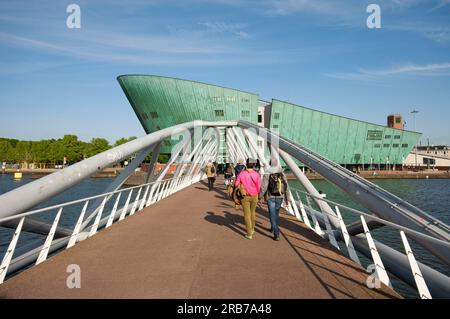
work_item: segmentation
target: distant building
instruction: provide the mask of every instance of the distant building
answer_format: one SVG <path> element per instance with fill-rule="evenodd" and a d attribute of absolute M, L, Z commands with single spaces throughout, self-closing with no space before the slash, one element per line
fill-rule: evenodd
<path fill-rule="evenodd" d="M 402 115 L 398 114 L 393 114 L 395 115 L 389 115 L 387 119 L 387 126 L 391 128 L 399 129 L 403 129 L 404 128 L 403 124 Z"/>
<path fill-rule="evenodd" d="M 446 158 L 450 159 L 450 146 L 442 145 L 439 145 L 435 146 L 418 146 L 417 148 L 417 152 L 418 154 L 429 155 Z"/>
<path fill-rule="evenodd" d="M 416 154 L 415 149 L 409 154 L 405 161 L 404 165 L 407 167 L 412 166 L 410 167 L 428 168 L 441 169 L 446 170 L 450 168 L 450 146 L 441 145 L 437 146 L 417 146 L 417 152 Z"/>
<path fill-rule="evenodd" d="M 331 114 L 280 100 L 262 101 L 257 94 L 199 82 L 159 76 L 139 75 L 121 75 L 118 80 L 145 131 L 149 133 L 174 125 L 194 120 L 217 121 L 231 121 L 242 120 L 263 126 L 337 163 L 352 167 L 381 169 L 401 166 L 422 134 L 404 130 L 401 115 L 393 115 L 392 126 L 384 126 Z M 227 132 L 221 129 L 219 164 L 230 160 L 225 142 Z M 172 148 L 180 140 L 175 137 L 164 141 L 161 148 L 161 153 L 170 153 Z M 258 139 L 258 147 L 263 151 L 267 150 L 267 146 L 263 139 Z"/>

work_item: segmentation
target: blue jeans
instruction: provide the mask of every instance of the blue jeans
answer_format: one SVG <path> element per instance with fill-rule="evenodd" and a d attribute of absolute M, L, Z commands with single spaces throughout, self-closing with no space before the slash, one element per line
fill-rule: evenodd
<path fill-rule="evenodd" d="M 283 198 L 269 198 L 268 201 L 269 214 L 272 230 L 273 230 L 275 235 L 279 236 L 279 211 L 281 206 L 283 202 Z"/>

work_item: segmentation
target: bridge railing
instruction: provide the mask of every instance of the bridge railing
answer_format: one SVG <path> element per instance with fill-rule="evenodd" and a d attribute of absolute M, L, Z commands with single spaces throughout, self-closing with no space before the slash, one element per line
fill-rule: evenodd
<path fill-rule="evenodd" d="M 292 186 L 291 190 L 294 194 L 294 202 L 300 214 L 294 214 L 292 209 L 286 210 L 318 235 L 328 240 L 330 244 L 357 263 L 362 265 L 357 253 L 360 252 L 372 262 L 374 274 L 378 281 L 392 288 L 392 283 L 388 273 L 388 269 L 394 269 L 396 277 L 410 286 L 414 282 L 419 296 L 423 299 L 431 299 L 433 295 L 446 298 L 450 295 L 450 290 L 448 277 L 417 261 L 410 244 L 407 236 L 411 235 L 419 237 L 425 241 L 437 243 L 450 250 L 450 243 L 383 219 L 373 215 L 347 206 L 325 198 L 325 194 L 318 196 Z M 375 240 L 370 230 L 385 226 L 394 229 L 399 235 L 405 253 L 399 252 Z M 311 199 L 326 202 L 332 206 L 338 218 L 340 227 L 333 227 L 329 220 L 336 216 L 330 216 L 326 210 L 316 210 L 313 206 Z M 349 231 L 343 216 L 343 212 L 356 215 L 362 229 L 362 234 L 356 235 L 359 231 L 354 229 Z M 392 260 L 387 260 L 390 267 L 386 267 L 382 257 L 386 254 L 394 255 L 396 264 L 392 266 Z M 427 276 L 433 281 L 432 294 L 427 284 Z M 337 245 L 341 241 L 344 245 Z M 409 273 L 405 272 L 409 268 Z"/>
<path fill-rule="evenodd" d="M 105 229 L 109 228 L 113 223 L 119 222 L 128 217 L 192 184 L 202 179 L 203 172 L 201 172 L 194 176 L 186 175 L 165 179 L 117 190 L 34 210 L 0 219 L 0 224 L 14 220 L 18 221 L 17 226 L 10 240 L 0 265 L 0 284 L 4 282 L 7 275 L 22 267 L 25 263 L 30 264 L 30 258 L 34 258 L 33 264 L 37 265 L 45 261 L 50 253 L 64 249 L 67 249 Z M 51 227 L 45 239 L 44 244 L 27 252 L 23 253 L 15 259 L 13 259 L 26 218 L 37 215 L 41 217 L 52 216 Z M 55 239 L 64 209 L 82 205 L 82 209 L 70 235 Z M 101 200 L 101 205 L 93 220 L 83 227 L 85 216 L 90 204 L 96 200 Z M 114 203 L 110 210 L 105 209 L 108 203 Z M 11 265 L 16 265 L 12 270 Z"/>

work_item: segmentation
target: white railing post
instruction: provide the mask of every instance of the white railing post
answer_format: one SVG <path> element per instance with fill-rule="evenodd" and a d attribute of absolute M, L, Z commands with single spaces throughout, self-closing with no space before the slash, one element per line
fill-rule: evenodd
<path fill-rule="evenodd" d="M 35 264 L 36 266 L 47 259 L 48 252 L 54 237 L 55 231 L 60 219 L 61 214 L 63 209 L 64 208 L 60 207 L 55 218 L 48 235 L 44 244 L 42 248 Z"/>
<path fill-rule="evenodd" d="M 411 269 L 421 299 L 433 299 L 429 291 L 421 271 L 417 263 L 411 248 L 404 232 L 405 231 L 400 231 L 401 238 L 404 246 L 405 250 Z"/>
<path fill-rule="evenodd" d="M 131 189 L 128 195 L 125 205 L 123 206 L 121 214 L 119 218 L 119 221 L 123 220 L 125 218 L 127 211 L 131 198 L 133 191 L 133 189 Z"/>
<path fill-rule="evenodd" d="M 93 224 L 90 231 L 89 236 L 90 237 L 96 234 L 99 224 L 107 199 L 107 196 L 105 196 L 101 204 L 99 211 Z"/>
<path fill-rule="evenodd" d="M 298 208 L 292 193 L 289 187 L 288 189 L 290 201 L 291 206 L 293 207 L 293 211 L 296 218 L 301 221 L 302 220 L 300 215 L 299 212 Z"/>
<path fill-rule="evenodd" d="M 74 228 L 74 230 L 71 236 L 68 244 L 66 248 L 67 249 L 71 247 L 76 244 L 77 239 L 84 217 L 89 201 L 86 201 L 83 207 L 82 211 Z"/>
<path fill-rule="evenodd" d="M 165 190 L 166 182 L 165 180 L 163 183 L 162 181 L 161 187 L 159 191 L 159 192 L 156 202 L 157 200 L 157 202 L 161 200 L 162 197 Z"/>
<path fill-rule="evenodd" d="M 390 279 L 389 278 L 377 249 L 370 232 L 365 220 L 364 216 L 360 216 L 361 220 L 370 250 L 372 257 L 373 261 L 375 264 L 375 270 L 379 280 L 386 285 L 390 287 L 391 287 Z"/>
<path fill-rule="evenodd" d="M 172 182 L 173 181 L 167 181 L 166 188 L 163 194 L 162 199 L 166 198 L 168 196 Z"/>
<path fill-rule="evenodd" d="M 311 229 L 312 229 L 311 225 L 306 212 L 303 204 L 301 200 L 301 198 L 298 192 L 296 192 L 297 195 L 300 208 L 300 212 L 301 212 L 303 218 L 303 222 Z"/>
<path fill-rule="evenodd" d="M 131 217 L 136 211 L 137 206 L 138 204 L 139 199 L 142 189 L 142 187 L 140 187 L 137 194 L 131 210 L 130 215 Z"/>
<path fill-rule="evenodd" d="M 344 240 L 346 245 L 349 256 L 352 260 L 361 265 L 360 261 L 355 250 L 349 234 L 347 230 L 346 226 L 341 214 L 338 206 L 335 207 L 339 221 Z"/>
<path fill-rule="evenodd" d="M 21 232 L 25 217 L 22 217 L 15 231 L 12 239 L 5 254 L 1 264 L 0 265 L 0 284 L 3 283 L 5 278 L 13 255 Z"/>
<path fill-rule="evenodd" d="M 148 186 L 146 188 L 143 196 L 138 210 L 141 211 L 144 207 L 146 203 L 147 195 L 149 191 L 150 185 L 146 185 Z"/>
<path fill-rule="evenodd" d="M 319 236 L 323 236 L 324 234 L 314 213 L 312 210 L 313 210 L 309 196 L 306 196 L 306 200 L 309 208 L 310 208 L 311 212 L 311 217 L 313 221 L 314 225 L 313 231 L 314 230 Z"/>
<path fill-rule="evenodd" d="M 150 186 L 150 190 L 148 195 L 148 199 L 147 197 L 145 207 L 147 207 L 151 205 L 152 203 L 152 199 L 155 192 L 156 185 L 153 182 Z"/>
<path fill-rule="evenodd" d="M 335 237 L 326 211 L 322 211 L 323 216 L 326 228 L 326 232 L 328 235 L 328 239 L 331 244 L 337 249 L 340 250 L 340 249 L 339 245 L 338 245 Z"/>
<path fill-rule="evenodd" d="M 114 220 L 114 219 L 120 199 L 122 192 L 118 193 L 114 206 L 109 217 L 106 225 L 105 228 L 107 228 L 111 226 Z"/>
<path fill-rule="evenodd" d="M 151 200 L 151 204 L 155 203 L 158 199 L 159 193 L 161 188 L 162 182 L 160 181 L 158 181 L 156 185 L 155 183 L 155 190 L 153 194 L 153 198 Z"/>

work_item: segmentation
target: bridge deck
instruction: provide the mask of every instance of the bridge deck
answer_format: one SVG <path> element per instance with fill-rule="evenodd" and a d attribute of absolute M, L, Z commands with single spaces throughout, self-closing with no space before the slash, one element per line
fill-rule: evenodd
<path fill-rule="evenodd" d="M 270 226 L 265 209 L 258 208 L 256 233 L 251 241 L 245 239 L 243 212 L 235 210 L 233 205 L 227 198 L 224 187 L 220 185 L 214 192 L 208 192 L 203 183 L 197 183 L 120 222 L 71 248 L 52 257 L 40 265 L 27 270 L 0 285 L 0 298 L 399 298 L 396 293 L 384 286 L 379 290 L 368 289 L 365 284 L 367 275 L 362 268 L 343 256 L 328 243 L 290 216 L 283 214 L 281 220 L 282 237 L 279 242 L 273 241 L 268 230 Z M 68 289 L 66 283 L 68 275 L 66 269 L 69 264 L 78 264 L 81 269 L 81 289 Z"/>

